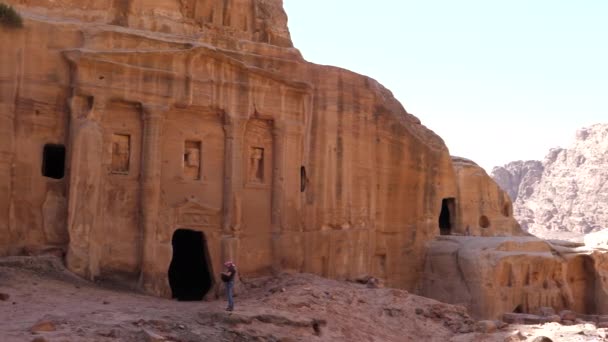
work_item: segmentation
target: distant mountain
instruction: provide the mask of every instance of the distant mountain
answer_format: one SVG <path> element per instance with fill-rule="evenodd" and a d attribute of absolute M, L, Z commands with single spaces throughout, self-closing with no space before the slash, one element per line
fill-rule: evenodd
<path fill-rule="evenodd" d="M 492 171 L 492 177 L 511 197 L 514 203 L 514 215 L 524 229 L 534 234 L 544 236 L 552 232 L 570 232 L 583 234 L 608 228 L 608 124 L 597 124 L 590 127 L 581 129 L 577 133 L 573 145 L 566 149 L 559 148 L 550 150 L 544 161 L 514 161 L 502 167 L 495 167 Z"/>

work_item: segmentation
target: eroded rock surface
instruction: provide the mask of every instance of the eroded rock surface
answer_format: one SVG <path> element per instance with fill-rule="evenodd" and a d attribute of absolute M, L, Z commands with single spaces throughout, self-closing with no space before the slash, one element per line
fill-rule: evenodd
<path fill-rule="evenodd" d="M 449 303 L 462 304 L 468 307 L 475 318 L 500 319 L 504 313 L 536 313 L 543 307 L 551 307 L 557 312 L 566 309 L 579 313 L 605 313 L 608 309 L 608 287 L 605 280 L 607 256 L 605 252 L 544 241 L 535 237 L 514 237 L 510 238 L 490 237 L 486 238 L 474 237 L 441 237 L 432 243 L 429 250 L 421 294 Z"/>
<path fill-rule="evenodd" d="M 541 179 L 544 168 L 542 162 L 530 160 L 532 161 L 515 161 L 501 167 L 494 167 L 491 175 L 498 185 L 508 193 L 512 201 L 517 202 L 518 199 L 522 200 L 526 200 L 532 195 L 537 184 Z"/>
<path fill-rule="evenodd" d="M 458 186 L 459 211 L 457 217 L 461 228 L 458 232 L 463 235 L 484 236 L 518 236 L 525 235 L 520 226 L 513 216 L 513 208 L 511 200 L 506 192 L 501 189 L 487 174 L 485 170 L 472 161 L 464 158 L 454 157 L 452 158 Z"/>
<path fill-rule="evenodd" d="M 514 215 L 525 230 L 540 236 L 549 236 L 555 232 L 572 232 L 580 235 L 608 228 L 608 124 L 598 124 L 579 130 L 572 145 L 565 149 L 560 148 L 551 150 L 541 165 L 536 161 L 510 163 L 504 167 L 498 167 L 493 170 L 492 175 L 499 185 L 508 192 L 512 198 L 516 198 L 514 205 Z"/>

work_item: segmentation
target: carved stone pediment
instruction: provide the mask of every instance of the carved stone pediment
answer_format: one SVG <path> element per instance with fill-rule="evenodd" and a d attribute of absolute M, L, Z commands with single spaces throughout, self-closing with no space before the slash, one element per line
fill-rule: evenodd
<path fill-rule="evenodd" d="M 191 227 L 192 228 L 200 227 L 217 228 L 219 231 L 221 224 L 221 211 L 220 209 L 207 206 L 201 203 L 195 198 L 190 198 L 175 207 L 176 224 L 185 228 Z"/>

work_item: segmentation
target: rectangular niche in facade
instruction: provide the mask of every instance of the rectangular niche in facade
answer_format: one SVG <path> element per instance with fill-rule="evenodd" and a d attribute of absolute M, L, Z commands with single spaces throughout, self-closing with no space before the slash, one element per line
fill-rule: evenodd
<path fill-rule="evenodd" d="M 128 174 L 130 166 L 130 146 L 131 148 L 130 139 L 130 135 L 126 134 L 113 134 L 112 139 L 112 159 L 111 172 L 118 174 Z"/>
<path fill-rule="evenodd" d="M 188 180 L 201 180 L 201 149 L 202 145 L 200 141 L 195 141 L 187 140 L 185 143 L 184 155 L 183 164 L 183 170 L 184 178 Z"/>
<path fill-rule="evenodd" d="M 248 171 L 248 181 L 254 183 L 264 183 L 264 149 L 259 147 L 251 147 L 250 150 L 249 162 Z"/>
<path fill-rule="evenodd" d="M 43 176 L 50 178 L 57 179 L 61 179 L 64 177 L 65 167 L 64 168 L 65 161 L 65 157 L 66 151 L 64 145 L 50 144 L 46 144 L 43 149 L 42 172 Z"/>

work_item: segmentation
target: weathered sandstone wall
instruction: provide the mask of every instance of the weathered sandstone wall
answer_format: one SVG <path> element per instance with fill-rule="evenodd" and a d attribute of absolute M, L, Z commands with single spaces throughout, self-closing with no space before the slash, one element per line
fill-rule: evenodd
<path fill-rule="evenodd" d="M 21 0 L 19 1 L 5 1 L 18 9 L 26 11 L 37 18 L 52 18 L 56 20 L 71 21 L 75 20 L 101 24 L 109 24 L 158 33 L 185 35 L 222 47 L 226 44 L 238 44 L 235 39 L 244 41 L 268 43 L 276 46 L 291 47 L 292 43 L 287 26 L 287 17 L 282 7 L 282 0 L 240 0 L 218 1 L 188 0 L 162 0 L 158 1 L 132 0 L 87 0 L 83 1 L 65 0 Z"/>
<path fill-rule="evenodd" d="M 457 226 L 464 229 L 459 232 L 465 235 L 484 236 L 516 236 L 525 234 L 521 229 L 518 223 L 513 217 L 513 206 L 508 194 L 499 187 L 487 174 L 483 169 L 473 162 L 464 158 L 452 157 L 458 186 L 457 195 L 458 201 Z"/>
<path fill-rule="evenodd" d="M 442 237 L 430 244 L 421 293 L 426 296 L 445 302 L 462 304 L 468 307 L 473 316 L 486 319 L 500 319 L 504 313 L 513 312 L 534 313 L 541 307 L 552 307 L 556 310 L 569 309 L 579 313 L 595 314 L 608 312 L 608 289 L 605 276 L 606 253 L 574 246 L 566 246 L 556 245 L 534 237 L 490 238 L 468 237 Z"/>
<path fill-rule="evenodd" d="M 152 8 L 141 1 L 90 1 L 86 2 L 12 1 L 25 17 L 25 29 L 13 30 L 0 27 L 0 39 L 11 48 L 0 54 L 0 140 L 0 188 L 0 253 L 13 254 L 54 246 L 67 247 L 67 267 L 89 279 L 111 279 L 140 285 L 153 294 L 171 295 L 167 273 L 179 242 L 175 233 L 180 228 L 203 233 L 204 267 L 214 279 L 225 259 L 235 259 L 243 278 L 282 270 L 309 272 L 337 279 L 350 279 L 369 274 L 385 279 L 389 286 L 413 289 L 422 277 L 426 244 L 440 233 L 441 212 L 449 233 L 465 233 L 467 225 L 472 235 L 504 235 L 517 230 L 511 217 L 501 217 L 506 199 L 488 177 L 467 178 L 473 168 L 453 161 L 443 141 L 402 108 L 391 93 L 372 79 L 341 69 L 307 63 L 291 45 L 281 1 L 161 1 Z M 491 220 L 487 228 L 478 228 L 481 215 Z M 56 158 L 65 148 L 65 171 Z M 475 197 L 474 188 L 487 189 L 480 199 Z"/>

